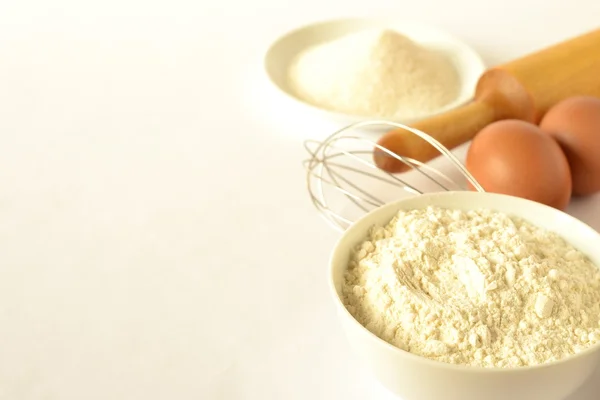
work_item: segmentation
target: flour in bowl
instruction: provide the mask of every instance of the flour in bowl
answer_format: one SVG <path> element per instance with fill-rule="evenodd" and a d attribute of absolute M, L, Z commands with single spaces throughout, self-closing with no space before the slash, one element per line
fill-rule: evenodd
<path fill-rule="evenodd" d="M 430 207 L 422 210 L 400 211 L 388 225 L 373 227 L 367 240 L 359 245 L 353 253 L 342 287 L 344 303 L 351 314 L 371 332 L 395 346 L 418 355 L 447 363 L 486 367 L 515 367 L 536 365 L 559 360 L 587 349 L 600 340 L 600 270 L 583 254 L 556 234 L 534 226 L 524 220 L 489 210 L 464 211 Z"/>
<path fill-rule="evenodd" d="M 421 45 L 401 34 L 392 30 L 366 30 L 346 35 L 328 42 L 311 47 L 301 53 L 293 60 L 289 72 L 289 85 L 296 94 L 305 101 L 329 110 L 365 116 L 403 119 L 417 118 L 438 110 L 454 101 L 459 95 L 461 84 L 460 77 L 452 61 L 444 54 Z"/>

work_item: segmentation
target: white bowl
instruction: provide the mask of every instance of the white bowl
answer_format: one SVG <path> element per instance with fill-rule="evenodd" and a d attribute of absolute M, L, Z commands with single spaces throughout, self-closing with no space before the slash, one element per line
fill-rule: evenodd
<path fill-rule="evenodd" d="M 347 311 L 340 297 L 343 274 L 347 266 L 351 249 L 366 238 L 368 229 L 375 224 L 386 224 L 400 209 L 420 209 L 431 205 L 466 210 L 481 208 L 488 208 L 520 217 L 537 226 L 556 232 L 589 257 L 593 263 L 600 266 L 600 234 L 584 223 L 560 211 L 532 201 L 505 195 L 464 191 L 427 194 L 388 204 L 372 211 L 354 223 L 342 236 L 333 250 L 330 261 L 330 287 L 338 312 L 339 317 L 351 346 L 359 358 L 384 386 L 405 400 L 560 400 L 576 390 L 594 371 L 600 359 L 600 343 L 581 353 L 559 361 L 538 366 L 507 369 L 491 369 L 453 365 L 430 360 L 404 351 L 389 344 L 366 329 Z"/>
<path fill-rule="evenodd" d="M 460 106 L 472 100 L 474 95 L 477 81 L 485 70 L 485 66 L 481 58 L 471 47 L 445 32 L 427 25 L 390 19 L 355 19 L 342 19 L 315 23 L 295 30 L 286 34 L 274 42 L 266 52 L 264 63 L 267 77 L 274 86 L 296 104 L 345 124 L 374 119 L 374 116 L 345 114 L 324 109 L 307 102 L 298 97 L 290 87 L 287 80 L 288 69 L 296 55 L 309 47 L 352 33 L 367 29 L 392 29 L 410 38 L 423 46 L 443 52 L 450 58 L 456 67 L 461 79 L 462 85 L 460 93 L 453 102 L 431 114 L 423 115 L 420 119 L 429 117 Z M 417 119 L 403 119 L 393 121 L 408 124 Z"/>

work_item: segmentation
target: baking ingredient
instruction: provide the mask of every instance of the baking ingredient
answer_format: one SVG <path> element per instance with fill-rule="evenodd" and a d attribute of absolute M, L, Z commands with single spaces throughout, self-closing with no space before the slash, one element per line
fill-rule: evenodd
<path fill-rule="evenodd" d="M 511 195 L 532 200 L 560 209 L 565 209 L 570 200 L 572 185 L 569 166 L 566 158 L 557 142 L 534 125 L 526 122 L 515 120 L 503 120 L 491 124 L 481 130 L 474 138 L 468 150 L 466 161 L 466 167 L 486 191 Z"/>
<path fill-rule="evenodd" d="M 403 350 L 438 361 L 456 364 L 485 367 L 516 367 L 537 365 L 558 360 L 585 350 L 600 341 L 600 270 L 581 253 L 556 234 L 536 227 L 521 219 L 490 210 L 463 211 L 429 206 L 425 209 L 400 211 L 389 224 L 372 228 L 366 241 L 357 246 L 351 257 L 342 288 L 344 303 L 351 314 L 372 333 Z M 418 294 L 423 292 L 424 300 Z"/>
<path fill-rule="evenodd" d="M 409 38 L 392 30 L 363 30 L 310 48 L 299 54 L 291 64 L 289 75 L 289 83 L 294 92 L 305 101 L 330 110 L 373 117 L 400 118 L 414 118 L 436 111 L 452 102 L 458 96 L 460 88 L 460 78 L 452 62 L 442 53 L 425 48 L 414 42 Z"/>
<path fill-rule="evenodd" d="M 541 129 L 553 136 L 558 142 L 563 150 L 569 163 L 572 177 L 573 193 L 577 195 L 588 195 L 600 191 L 600 97 L 578 96 L 566 99 L 551 108 L 545 115 L 540 124 Z"/>

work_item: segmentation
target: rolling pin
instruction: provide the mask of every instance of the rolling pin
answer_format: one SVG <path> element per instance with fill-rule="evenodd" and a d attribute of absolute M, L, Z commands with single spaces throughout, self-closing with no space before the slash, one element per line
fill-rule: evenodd
<path fill-rule="evenodd" d="M 549 108 L 565 98 L 576 95 L 586 95 L 600 97 L 600 28 L 593 31 L 505 64 L 487 70 L 480 78 L 477 84 L 473 101 L 466 105 L 415 123 L 413 127 L 434 137 L 449 149 L 453 148 L 470 140 L 485 126 L 496 121 L 506 119 L 516 119 L 537 123 Z M 397 128 L 386 133 L 379 139 L 378 144 L 399 155 L 426 162 L 441 154 L 418 136 Z M 408 169 L 403 163 L 380 150 L 374 149 L 374 162 L 381 169 L 388 172 L 401 172 Z"/>

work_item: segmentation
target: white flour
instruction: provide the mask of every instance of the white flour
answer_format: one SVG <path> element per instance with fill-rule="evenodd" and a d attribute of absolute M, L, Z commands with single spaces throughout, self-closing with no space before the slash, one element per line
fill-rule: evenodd
<path fill-rule="evenodd" d="M 310 48 L 298 55 L 290 67 L 289 84 L 299 97 L 308 102 L 327 109 L 354 114 L 377 117 L 398 118 L 414 118 L 437 110 L 453 101 L 458 95 L 460 87 L 460 79 L 455 67 L 449 59 L 440 53 L 422 47 L 399 33 L 389 30 L 367 30 L 356 33 Z"/>
<path fill-rule="evenodd" d="M 584 350 L 600 340 L 600 271 L 582 254 L 557 235 L 536 227 L 522 220 L 488 210 L 466 212 L 431 207 L 424 210 L 401 211 L 386 227 L 373 227 L 368 239 L 356 249 L 346 273 L 343 291 L 346 307 L 370 331 L 397 347 L 428 358 L 449 363 L 488 367 L 507 367 L 528 366 L 554 361 Z M 424 301 L 415 295 L 414 287 L 422 289 L 425 294 L 448 305 L 443 307 L 434 301 Z M 408 277 L 413 290 L 398 281 L 402 273 Z"/>

